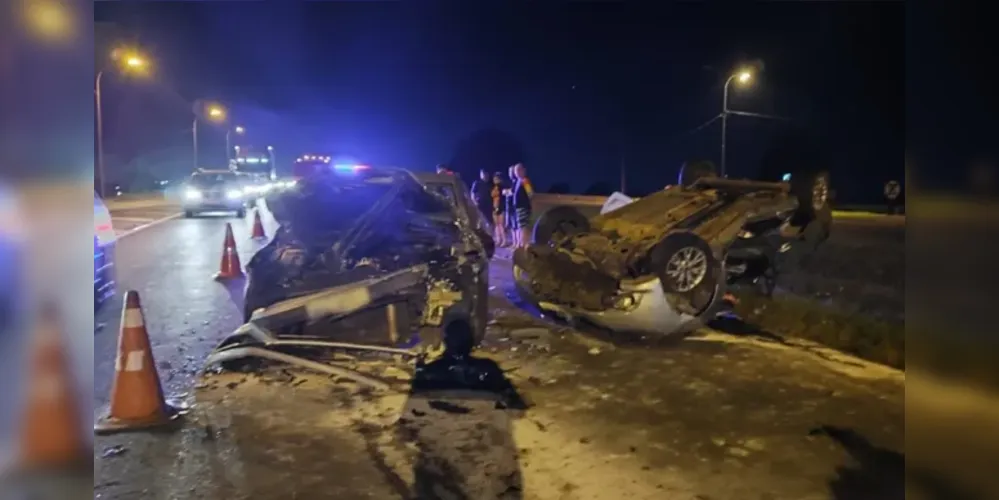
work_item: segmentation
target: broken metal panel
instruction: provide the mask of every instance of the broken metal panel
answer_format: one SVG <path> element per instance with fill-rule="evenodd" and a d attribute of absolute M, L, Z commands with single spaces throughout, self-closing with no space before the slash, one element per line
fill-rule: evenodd
<path fill-rule="evenodd" d="M 411 287 L 418 286 L 428 273 L 428 265 L 419 265 L 382 276 L 344 285 L 279 302 L 253 313 L 252 322 L 267 324 L 272 329 L 291 322 L 313 321 L 321 318 L 346 314 L 359 310 L 390 295 L 399 293 Z"/>
<path fill-rule="evenodd" d="M 249 358 L 258 358 L 285 363 L 329 375 L 345 378 L 378 390 L 390 390 L 389 384 L 346 368 L 318 362 L 260 347 L 239 346 L 213 352 L 207 358 L 206 365 L 212 365 Z"/>

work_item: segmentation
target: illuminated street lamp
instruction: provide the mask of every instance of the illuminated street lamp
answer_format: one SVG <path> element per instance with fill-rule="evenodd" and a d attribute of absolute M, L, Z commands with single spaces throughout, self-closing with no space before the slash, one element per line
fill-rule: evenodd
<path fill-rule="evenodd" d="M 21 4 L 19 10 L 22 17 L 21 22 L 27 29 L 28 34 L 48 42 L 65 42 L 74 39 L 77 32 L 75 23 L 78 18 L 72 7 L 63 2 L 47 0 L 17 2 Z M 13 6 L 15 2 L 8 2 Z"/>
<path fill-rule="evenodd" d="M 234 128 L 226 131 L 226 137 L 225 135 L 226 143 L 226 155 L 227 160 L 231 160 L 232 158 L 231 152 L 233 151 L 230 141 L 230 133 L 234 132 L 241 135 L 245 133 L 245 128 L 241 126 L 235 126 Z"/>
<path fill-rule="evenodd" d="M 729 86 L 734 81 L 741 85 L 747 85 L 753 80 L 753 73 L 748 69 L 744 69 L 730 75 L 724 84 L 723 93 L 722 129 L 720 172 L 723 178 L 726 174 L 726 157 L 727 135 L 727 125 L 728 117 L 731 112 L 728 105 L 729 99 Z"/>
<path fill-rule="evenodd" d="M 97 74 L 95 81 L 95 92 L 97 151 L 97 163 L 98 191 L 102 198 L 105 194 L 105 187 L 103 137 L 102 103 L 101 84 L 105 70 L 101 69 Z M 125 53 L 121 49 L 113 51 L 110 57 L 117 65 L 120 72 L 132 74 L 145 74 L 148 67 L 148 61 L 135 52 Z"/>
<path fill-rule="evenodd" d="M 194 117 L 192 125 L 193 152 L 194 170 L 198 169 L 199 160 L 198 141 L 198 126 L 199 118 L 203 117 L 212 122 L 217 123 L 223 123 L 226 119 L 226 112 L 225 108 L 218 104 L 205 104 L 200 101 L 196 101 L 194 107 Z"/>

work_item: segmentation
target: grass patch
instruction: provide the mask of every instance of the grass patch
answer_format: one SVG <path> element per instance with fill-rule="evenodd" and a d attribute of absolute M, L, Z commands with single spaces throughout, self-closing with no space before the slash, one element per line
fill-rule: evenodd
<path fill-rule="evenodd" d="M 791 296 L 783 296 L 771 299 L 757 294 L 742 294 L 736 312 L 745 322 L 756 326 L 765 331 L 781 335 L 808 339 L 867 360 L 902 369 L 905 369 L 905 329 L 904 325 L 841 312 L 809 300 Z"/>

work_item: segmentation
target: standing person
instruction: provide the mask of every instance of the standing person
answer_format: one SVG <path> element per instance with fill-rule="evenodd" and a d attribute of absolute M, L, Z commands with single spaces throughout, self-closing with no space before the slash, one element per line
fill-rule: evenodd
<path fill-rule="evenodd" d="M 473 182 L 471 189 L 471 196 L 475 204 L 487 225 L 492 226 L 493 222 L 492 181 L 489 174 L 485 169 L 481 169 L 479 179 Z"/>
<path fill-rule="evenodd" d="M 505 217 L 506 209 L 506 200 L 503 194 L 504 184 L 501 172 L 497 172 L 493 175 L 490 196 L 492 203 L 492 214 L 494 226 L 494 237 L 498 246 L 505 247 L 508 243 Z"/>
<path fill-rule="evenodd" d="M 506 218 L 507 228 L 512 240 L 511 243 L 514 248 L 519 247 L 519 233 L 516 222 L 516 208 L 514 202 L 514 192 L 517 182 L 515 165 L 508 168 L 508 175 L 510 179 L 510 184 L 504 191 L 506 207 Z"/>
<path fill-rule="evenodd" d="M 514 193 L 514 204 L 516 211 L 516 219 L 518 235 L 518 246 L 522 248 L 526 247 L 530 240 L 530 221 L 532 213 L 532 201 L 534 190 L 530 180 L 527 176 L 526 169 L 523 164 L 519 163 L 514 166 L 515 173 L 518 179 Z"/>

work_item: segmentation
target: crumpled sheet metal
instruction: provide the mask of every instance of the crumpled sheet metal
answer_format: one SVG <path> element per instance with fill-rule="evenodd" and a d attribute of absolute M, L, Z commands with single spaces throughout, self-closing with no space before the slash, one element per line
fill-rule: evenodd
<path fill-rule="evenodd" d="M 429 265 L 423 264 L 384 275 L 344 285 L 334 287 L 307 295 L 286 300 L 254 312 L 250 321 L 273 328 L 304 321 L 313 321 L 327 317 L 349 314 L 387 297 L 419 285 L 426 279 L 429 273 Z"/>

